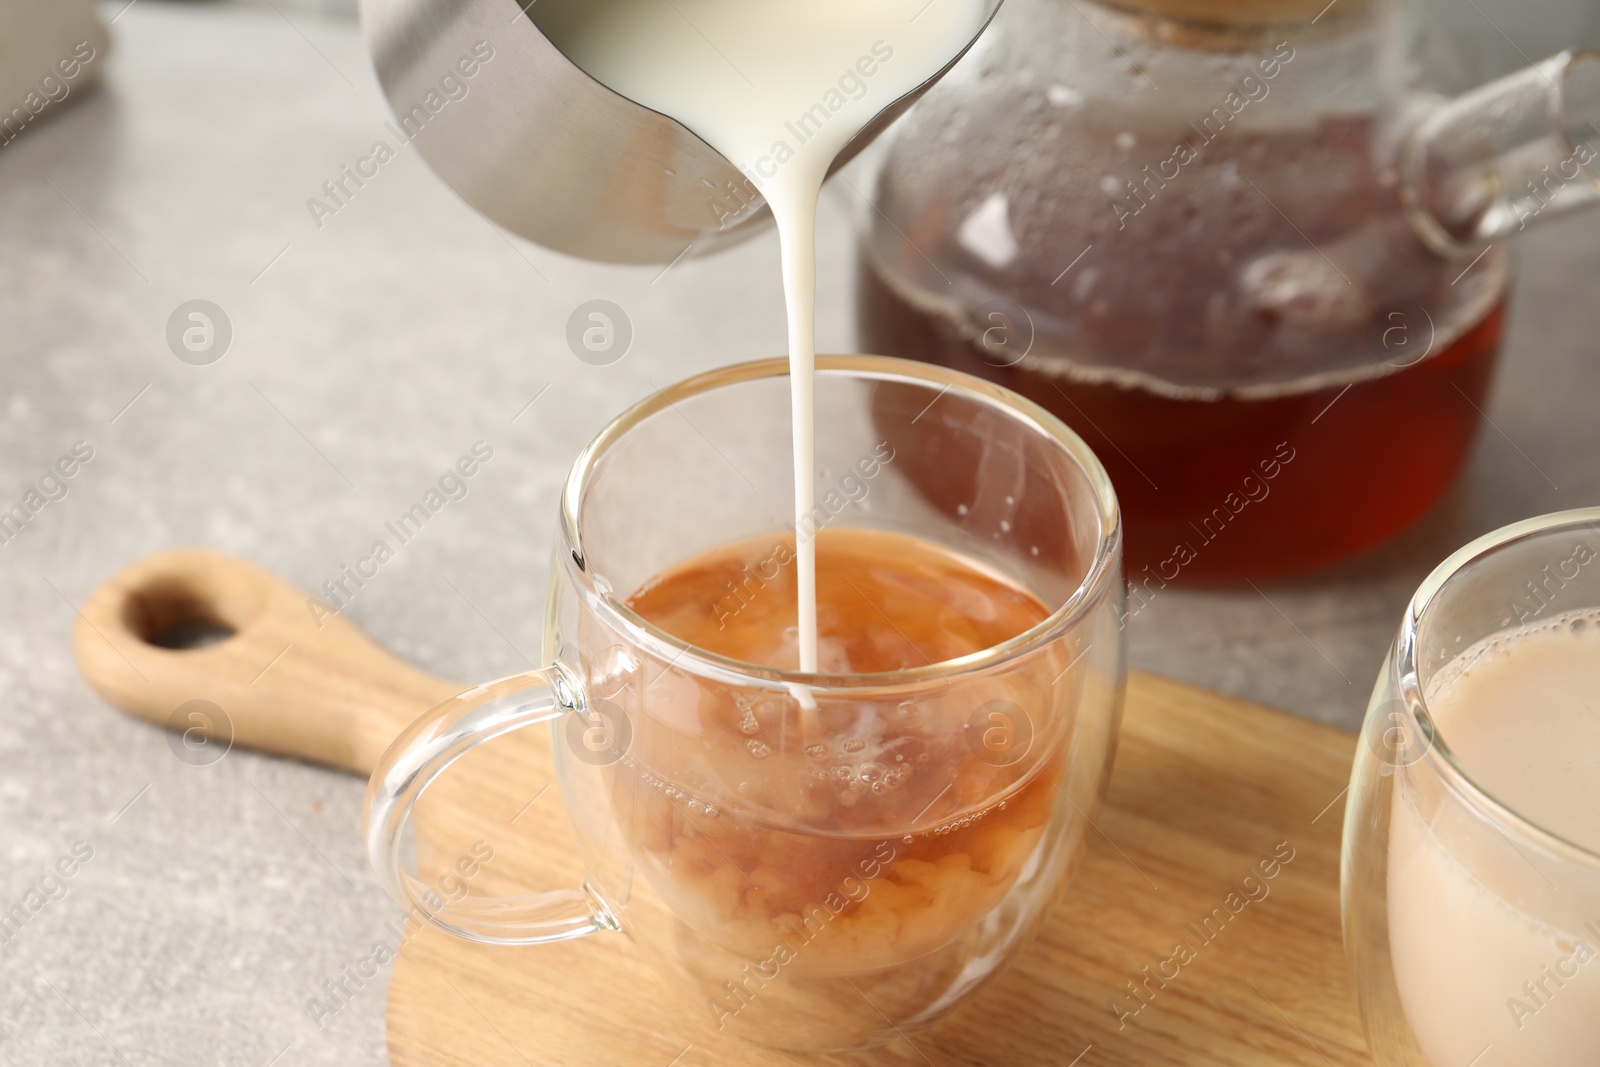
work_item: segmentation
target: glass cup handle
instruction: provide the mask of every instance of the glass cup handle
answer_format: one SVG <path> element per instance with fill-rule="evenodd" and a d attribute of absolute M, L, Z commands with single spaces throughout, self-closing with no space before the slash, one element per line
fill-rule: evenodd
<path fill-rule="evenodd" d="M 568 670 L 558 665 L 479 685 L 439 704 L 412 723 L 387 749 L 370 778 L 364 804 L 364 833 L 368 858 L 384 887 L 410 913 L 462 938 L 489 944 L 526 945 L 566 940 L 619 925 L 608 909 L 583 888 L 551 891 L 516 897 L 469 897 L 446 905 L 440 895 L 406 869 L 403 853 L 404 831 L 420 796 L 450 765 L 474 747 L 519 729 L 551 721 L 581 708 L 581 685 Z"/>

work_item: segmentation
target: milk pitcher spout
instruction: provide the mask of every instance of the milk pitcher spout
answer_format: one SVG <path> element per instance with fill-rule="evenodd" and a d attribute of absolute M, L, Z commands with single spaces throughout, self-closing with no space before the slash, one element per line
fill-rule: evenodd
<path fill-rule="evenodd" d="M 619 263 L 664 263 L 726 247 L 760 231 L 771 216 L 752 178 L 738 166 L 755 161 L 729 160 L 683 124 L 611 90 L 571 61 L 539 27 L 563 9 L 558 0 L 360 0 L 361 19 L 377 75 L 395 116 L 383 138 L 387 144 L 413 145 L 452 189 L 493 223 L 554 250 L 592 260 Z M 928 80 L 887 105 L 834 160 L 836 170 L 892 123 L 961 57 L 957 54 Z M 1000 5 L 1000 0 L 988 0 L 973 39 Z"/>
<path fill-rule="evenodd" d="M 1484 246 L 1600 203 L 1600 51 L 1569 50 L 1436 106 L 1415 128 L 1402 153 L 1402 194 L 1414 225 L 1433 251 L 1452 257 L 1476 255 Z"/>

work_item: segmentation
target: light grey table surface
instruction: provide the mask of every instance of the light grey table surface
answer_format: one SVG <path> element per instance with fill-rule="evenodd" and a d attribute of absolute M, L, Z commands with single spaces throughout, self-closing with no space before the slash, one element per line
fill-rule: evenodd
<path fill-rule="evenodd" d="M 7 506 L 78 440 L 91 444 L 94 458 L 0 555 L 0 679 L 10 697 L 0 724 L 0 910 L 20 902 L 80 840 L 94 855 L 0 951 L 0 1064 L 265 1065 L 383 1062 L 382 978 L 320 1028 L 307 1002 L 379 938 L 395 913 L 369 877 L 358 843 L 360 780 L 239 750 L 203 769 L 176 760 L 166 734 L 105 707 L 78 677 L 69 649 L 75 606 L 121 564 L 179 543 L 211 545 L 252 558 L 310 589 L 333 576 L 479 439 L 493 443 L 494 458 L 449 509 L 362 590 L 349 615 L 399 654 L 445 676 L 474 680 L 512 672 L 537 653 L 556 489 L 578 448 L 612 415 L 656 386 L 722 363 L 784 351 L 782 306 L 771 234 L 712 260 L 686 260 L 667 273 L 576 263 L 496 232 L 405 150 L 319 230 L 305 205 L 326 179 L 370 149 L 388 118 L 355 26 L 299 13 L 142 0 L 120 16 L 106 87 L 0 152 L 0 503 Z M 1255 589 L 1163 592 L 1132 626 L 1133 664 L 1353 727 L 1406 598 L 1426 571 L 1455 546 L 1510 519 L 1600 501 L 1600 362 L 1595 351 L 1599 217 L 1527 237 L 1500 386 L 1465 480 L 1442 508 L 1386 550 L 1332 572 Z M 851 350 L 849 210 L 830 193 L 823 212 L 819 346 Z M 633 351 L 613 367 L 580 364 L 562 339 L 569 311 L 596 296 L 625 305 L 638 331 Z M 236 334 L 226 358 L 202 368 L 176 360 L 165 339 L 169 314 L 195 297 L 224 307 Z"/>

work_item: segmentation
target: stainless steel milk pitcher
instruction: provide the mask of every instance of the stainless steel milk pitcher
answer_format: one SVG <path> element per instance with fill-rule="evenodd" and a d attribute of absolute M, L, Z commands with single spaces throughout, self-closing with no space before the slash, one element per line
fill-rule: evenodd
<path fill-rule="evenodd" d="M 551 249 L 593 260 L 623 263 L 667 263 L 684 254 L 710 252 L 755 234 L 770 215 L 753 183 L 735 165 L 680 123 L 611 91 L 571 62 L 545 37 L 519 0 L 360 0 L 361 17 L 380 82 L 396 116 L 396 126 L 454 191 L 494 222 Z M 957 54 L 938 74 L 891 104 L 856 137 L 834 163 L 838 169 L 877 136 L 960 58 Z M 1001 1 L 992 0 L 990 17 Z"/>

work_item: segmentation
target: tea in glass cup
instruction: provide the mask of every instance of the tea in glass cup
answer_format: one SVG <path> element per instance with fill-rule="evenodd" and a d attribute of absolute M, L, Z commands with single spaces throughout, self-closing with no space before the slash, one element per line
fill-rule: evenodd
<path fill-rule="evenodd" d="M 716 371 L 656 395 L 617 420 L 580 456 L 563 497 L 546 634 L 549 668 L 478 687 L 429 712 L 392 746 L 368 787 L 368 853 L 396 896 L 411 907 L 425 891 L 402 863 L 401 834 L 421 791 L 469 748 L 530 724 L 551 722 L 559 783 L 588 875 L 583 888 L 510 900 L 473 897 L 424 911 L 441 927 L 482 942 L 532 944 L 622 928 L 705 1023 L 783 1048 L 842 1049 L 880 1043 L 931 1025 L 958 1009 L 1021 952 L 1074 872 L 1110 771 L 1124 675 L 1119 517 L 1108 479 L 1084 444 L 1044 410 L 996 386 L 934 367 L 872 357 L 825 357 L 816 376 L 817 507 L 793 523 L 788 378 L 778 361 Z M 817 557 L 818 672 L 801 672 L 795 559 L 802 538 Z M 938 508 L 903 470 L 909 455 L 944 462 L 957 509 Z"/>

